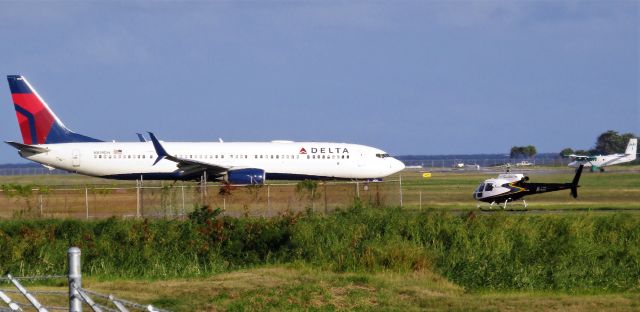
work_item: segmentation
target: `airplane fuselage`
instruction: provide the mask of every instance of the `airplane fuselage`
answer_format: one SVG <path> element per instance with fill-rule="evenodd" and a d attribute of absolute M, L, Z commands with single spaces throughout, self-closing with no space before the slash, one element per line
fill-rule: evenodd
<path fill-rule="evenodd" d="M 404 166 L 401 162 L 389 156 L 379 149 L 362 145 L 341 143 L 297 142 L 163 142 L 162 144 L 169 154 L 184 159 L 231 168 L 258 168 L 265 171 L 267 180 L 286 180 L 322 178 L 331 179 L 368 179 L 381 178 L 402 170 Z M 21 156 L 44 165 L 91 176 L 120 179 L 166 179 L 170 180 L 196 178 L 202 175 L 201 171 L 188 174 L 180 173 L 175 162 L 164 159 L 153 165 L 158 156 L 151 142 L 86 142 L 84 143 L 63 143 L 34 145 L 45 148 L 49 152 L 32 154 L 28 152 L 21 152 Z"/>
<path fill-rule="evenodd" d="M 633 161 L 637 158 L 635 154 L 631 155 L 623 154 L 612 154 L 614 155 L 593 156 L 592 160 L 587 161 L 583 161 L 577 160 L 572 162 L 567 165 L 575 168 L 582 164 L 586 167 L 597 167 L 601 168 L 603 167 L 625 163 Z"/>

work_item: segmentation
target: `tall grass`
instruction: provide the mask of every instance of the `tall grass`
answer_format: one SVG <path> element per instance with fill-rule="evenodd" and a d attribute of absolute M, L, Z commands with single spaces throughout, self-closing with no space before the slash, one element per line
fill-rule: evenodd
<path fill-rule="evenodd" d="M 263 264 L 300 262 L 330 270 L 363 272 L 432 270 L 469 289 L 596 291 L 640 291 L 640 217 L 629 214 L 591 215 L 520 215 L 460 216 L 438 213 L 409 214 L 398 208 L 373 209 L 363 207 L 357 203 L 353 207 L 325 216 L 313 214 L 285 215 L 270 219 L 221 217 L 218 210 L 204 209 L 194 212 L 188 221 L 144 220 L 125 220 L 111 219 L 91 222 L 48 220 L 0 222 L 0 270 L 18 275 L 60 274 L 66 271 L 66 250 L 70 245 L 82 248 L 84 274 L 102 277 L 135 277 L 158 278 L 200 276 Z"/>

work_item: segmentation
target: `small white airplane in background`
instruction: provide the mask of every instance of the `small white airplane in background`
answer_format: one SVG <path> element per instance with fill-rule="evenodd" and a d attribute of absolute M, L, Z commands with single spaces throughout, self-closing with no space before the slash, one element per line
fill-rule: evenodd
<path fill-rule="evenodd" d="M 524 160 L 522 161 L 521 161 L 515 164 L 516 167 L 520 167 L 533 166 L 533 164 L 531 162 Z"/>
<path fill-rule="evenodd" d="M 614 165 L 630 162 L 636 160 L 637 146 L 637 138 L 630 139 L 625 152 L 616 154 L 592 156 L 578 155 L 573 154 L 567 156 L 574 160 L 567 166 L 576 167 L 583 165 L 586 167 L 591 167 L 592 172 L 597 170 L 604 171 L 604 167 Z"/>

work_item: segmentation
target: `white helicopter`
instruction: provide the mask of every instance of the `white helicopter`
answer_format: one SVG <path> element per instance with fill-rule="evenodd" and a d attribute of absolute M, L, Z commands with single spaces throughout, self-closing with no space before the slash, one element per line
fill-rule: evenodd
<path fill-rule="evenodd" d="M 511 173 L 501 174 L 496 178 L 488 179 L 481 183 L 473 193 L 473 197 L 480 202 L 490 203 L 489 209 L 492 209 L 494 204 L 498 205 L 502 204 L 502 209 L 506 209 L 508 203 L 528 195 L 557 191 L 566 189 L 570 189 L 572 197 L 577 198 L 577 193 L 578 183 L 584 166 L 580 165 L 571 183 L 528 183 L 529 178 L 521 174 L 515 174 Z M 524 208 L 527 208 L 527 202 L 523 199 Z M 477 207 L 480 208 L 480 203 Z"/>

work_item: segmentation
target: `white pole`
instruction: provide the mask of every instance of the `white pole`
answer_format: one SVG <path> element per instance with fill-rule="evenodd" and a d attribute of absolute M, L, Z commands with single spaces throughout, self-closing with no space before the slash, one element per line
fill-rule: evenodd
<path fill-rule="evenodd" d="M 419 206 L 421 212 L 422 209 L 422 197 L 421 193 L 422 193 L 420 190 L 419 195 Z"/>
<path fill-rule="evenodd" d="M 357 198 L 360 198 L 359 189 L 359 183 L 360 182 L 356 181 L 356 194 Z"/>

